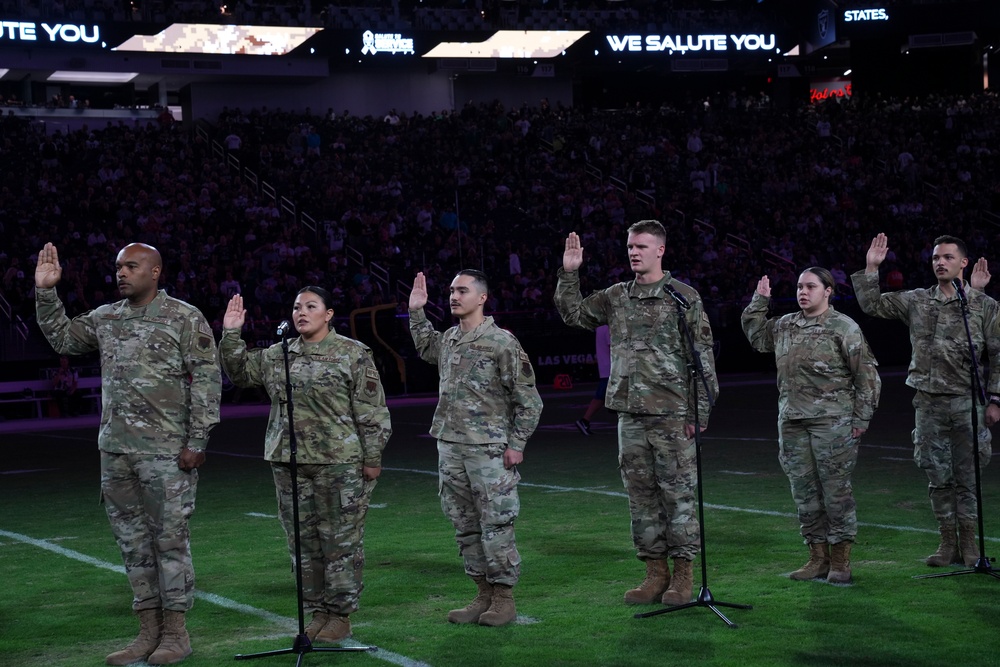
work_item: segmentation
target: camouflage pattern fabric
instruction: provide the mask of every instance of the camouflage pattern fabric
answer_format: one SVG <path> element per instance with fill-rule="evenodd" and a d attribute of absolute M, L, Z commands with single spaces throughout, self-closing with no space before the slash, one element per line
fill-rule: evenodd
<path fill-rule="evenodd" d="M 916 465 L 927 473 L 929 495 L 936 518 L 942 523 L 951 523 L 958 519 L 978 519 L 975 492 L 975 474 L 972 456 L 973 446 L 971 419 L 972 396 L 945 396 L 918 391 L 913 400 L 916 418 L 913 432 L 914 458 Z M 992 457 L 991 432 L 985 425 L 985 406 L 977 406 L 979 430 L 978 437 L 980 466 L 986 466 Z"/>
<path fill-rule="evenodd" d="M 517 488 L 520 476 L 515 468 L 508 470 L 504 468 L 503 455 L 506 445 L 502 443 L 480 444 L 455 443 L 439 440 L 439 492 L 442 509 L 455 528 L 456 539 L 466 572 L 471 577 L 485 576 L 490 583 L 514 586 L 519 580 L 521 558 L 515 543 L 514 523 L 519 513 L 519 499 Z"/>
<path fill-rule="evenodd" d="M 307 615 L 317 611 L 346 615 L 357 611 L 362 590 L 365 559 L 363 542 L 366 516 L 372 492 L 378 480 L 365 481 L 356 465 L 306 465 L 297 465 L 298 478 L 301 556 L 302 560 L 303 608 Z M 279 507 L 281 523 L 285 531 L 293 569 L 295 565 L 295 553 L 291 474 L 289 464 L 271 463 Z"/>
<path fill-rule="evenodd" d="M 457 325 L 443 333 L 436 331 L 426 317 L 422 309 L 410 312 L 410 330 L 417 350 L 423 360 L 438 366 L 440 376 L 438 405 L 433 418 L 430 434 L 439 439 L 457 443 L 476 444 L 505 443 L 514 451 L 523 451 L 527 440 L 534 431 L 540 418 L 542 402 L 535 385 L 535 377 L 530 360 L 513 334 L 496 326 L 492 317 L 486 317 L 484 322 L 471 332 L 463 333 Z"/>
<path fill-rule="evenodd" d="M 55 289 L 37 288 L 36 293 L 36 311 L 39 327 L 58 354 L 79 355 L 98 350 L 101 357 L 102 381 L 102 412 L 98 444 L 102 451 L 118 453 L 179 453 L 184 446 L 201 449 L 206 448 L 210 430 L 218 423 L 221 382 L 214 337 L 210 326 L 198 309 L 160 290 L 152 302 L 141 308 L 132 309 L 126 300 L 101 306 L 69 321 Z"/>
<path fill-rule="evenodd" d="M 969 482 L 974 476 L 972 453 L 971 406 L 966 404 L 964 418 L 958 406 L 966 396 L 971 401 L 971 368 L 967 335 L 958 296 L 946 297 L 937 285 L 930 288 L 880 294 L 877 273 L 868 274 L 862 271 L 851 275 L 859 305 L 867 315 L 903 321 L 909 328 L 912 353 L 906 383 L 919 392 L 914 400 L 916 419 L 913 435 L 915 463 L 928 474 L 932 507 L 937 518 L 952 517 L 956 511 L 966 512 L 967 518 L 977 518 L 976 503 L 968 504 Z M 990 394 L 1000 393 L 1000 339 L 997 301 L 967 285 L 970 335 L 980 360 L 980 371 L 988 369 L 988 377 L 983 380 L 983 388 Z M 988 462 L 989 454 L 983 455 L 983 447 L 990 448 L 989 430 L 983 429 L 980 438 L 980 456 Z M 993 364 L 985 365 L 981 357 L 985 350 Z M 980 424 L 985 424 L 980 413 Z"/>
<path fill-rule="evenodd" d="M 640 560 L 662 559 L 668 556 L 692 560 L 700 550 L 700 537 L 694 501 L 697 475 L 695 441 L 685 436 L 685 424 L 695 424 L 696 411 L 700 427 L 707 426 L 710 415 L 709 400 L 699 379 L 693 374 L 690 347 L 681 329 L 680 319 L 683 315 L 712 396 L 717 396 L 719 390 L 714 361 L 712 332 L 699 295 L 693 288 L 672 278 L 668 271 L 661 280 L 651 284 L 639 284 L 633 281 L 619 283 L 583 298 L 580 292 L 579 272 L 559 269 L 555 300 L 558 311 L 568 325 L 591 330 L 608 323 L 611 337 L 611 369 L 605 401 L 607 408 L 619 412 L 619 465 L 629 499 L 633 540 Z M 677 305 L 665 288 L 668 283 L 690 303 L 690 308 L 679 313 Z"/>
<path fill-rule="evenodd" d="M 153 455 L 112 453 L 101 451 L 101 482 L 102 496 L 114 535 L 121 551 L 127 575 L 133 591 L 133 610 L 160 608 L 177 611 L 187 611 L 193 606 L 194 574 L 191 556 L 188 523 L 194 511 L 198 477 L 197 468 L 189 472 L 178 469 L 178 454 Z"/>
<path fill-rule="evenodd" d="M 859 440 L 852 438 L 852 417 L 849 413 L 833 417 L 820 417 L 805 419 L 781 419 L 778 424 L 779 442 L 779 461 L 783 470 L 788 477 L 800 524 L 800 529 L 805 543 L 826 543 L 853 542 L 857 534 L 856 502 L 853 495 L 852 474 L 857 460 Z"/>
<path fill-rule="evenodd" d="M 380 467 L 382 451 L 391 434 L 391 423 L 382 385 L 369 348 L 363 344 L 331 331 L 321 342 L 309 343 L 297 338 L 289 341 L 289 365 L 292 384 L 298 464 L 352 463 L 359 466 Z M 283 351 L 279 343 L 264 349 L 249 349 L 240 338 L 240 329 L 226 329 L 219 345 L 223 368 L 235 385 L 243 387 L 262 386 L 272 400 L 264 448 L 264 459 L 274 462 L 289 462 L 290 454 Z"/>
<path fill-rule="evenodd" d="M 800 523 L 800 529 L 806 543 L 835 543 L 854 540 L 857 533 L 856 502 L 853 496 L 851 476 L 857 460 L 858 441 L 852 437 L 852 428 L 867 429 L 879 401 L 881 384 L 876 361 L 858 324 L 832 307 L 817 317 L 808 317 L 800 311 L 767 320 L 769 299 L 756 293 L 741 317 L 743 330 L 755 351 L 775 354 L 779 395 L 779 461 L 789 480 Z"/>
<path fill-rule="evenodd" d="M 708 397 L 700 386 L 694 391 L 687 343 L 680 329 L 676 304 L 663 285 L 668 283 L 686 298 L 691 307 L 684 311 L 711 393 L 718 396 L 718 385 L 715 370 L 712 332 L 699 295 L 693 288 L 670 277 L 669 271 L 658 283 L 643 285 L 630 281 L 617 284 L 582 299 L 578 273 L 559 268 L 555 303 L 562 318 L 567 325 L 590 330 L 608 323 L 611 337 L 611 370 L 606 397 L 606 406 L 611 410 L 636 414 L 672 415 L 682 421 L 693 423 L 694 399 L 697 394 L 699 419 L 702 426 L 707 425 L 709 417 Z"/>
<path fill-rule="evenodd" d="M 205 449 L 211 429 L 218 423 L 221 380 L 214 337 L 207 321 L 196 308 L 159 291 L 153 301 L 141 308 L 132 308 L 126 300 L 103 306 L 70 320 L 54 289 L 36 288 L 36 310 L 38 325 L 56 352 L 73 356 L 99 350 L 102 372 L 102 411 L 98 443 L 102 456 L 102 493 L 112 530 L 122 552 L 137 609 L 161 607 L 183 612 L 193 605 L 194 574 L 190 554 L 188 522 L 194 508 L 198 471 L 184 472 L 177 467 L 182 448 Z"/>
<path fill-rule="evenodd" d="M 808 318 L 800 311 L 767 320 L 768 299 L 756 293 L 742 315 L 743 330 L 755 351 L 775 354 L 779 395 L 779 420 L 804 419 L 828 416 L 853 415 L 848 427 L 867 429 L 879 401 L 881 384 L 876 361 L 860 328 L 852 319 L 836 311 L 832 306 L 818 317 Z"/>
<path fill-rule="evenodd" d="M 692 560 L 700 551 L 700 532 L 697 517 L 696 490 L 697 486 L 696 447 L 694 439 L 684 437 L 684 421 L 661 415 L 637 415 L 619 412 L 619 467 L 629 501 L 633 542 L 640 560 L 661 560 L 668 557 Z"/>

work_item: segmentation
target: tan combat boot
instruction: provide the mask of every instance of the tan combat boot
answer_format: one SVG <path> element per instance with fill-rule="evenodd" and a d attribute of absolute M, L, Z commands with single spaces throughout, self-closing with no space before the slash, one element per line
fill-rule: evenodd
<path fill-rule="evenodd" d="M 789 575 L 790 579 L 798 581 L 803 581 L 827 576 L 830 569 L 830 562 L 829 545 L 825 542 L 809 544 L 810 556 L 806 564 Z"/>
<path fill-rule="evenodd" d="M 163 614 L 162 609 L 145 609 L 136 611 L 140 622 L 140 629 L 136 638 L 124 648 L 111 654 L 106 657 L 106 664 L 114 666 L 128 665 L 147 658 L 155 651 L 160 642 L 163 620 Z"/>
<path fill-rule="evenodd" d="M 492 600 L 489 609 L 483 613 L 479 618 L 479 624 L 486 626 L 500 626 L 505 625 L 513 621 L 516 616 L 516 612 L 514 600 L 512 594 L 512 587 L 501 584 L 494 584 L 493 589 Z"/>
<path fill-rule="evenodd" d="M 317 642 L 333 643 L 338 642 L 350 636 L 352 632 L 350 621 L 348 615 L 330 614 L 329 619 L 324 627 L 317 634 L 315 638 Z"/>
<path fill-rule="evenodd" d="M 326 612 L 322 611 L 315 611 L 309 624 L 304 628 L 304 632 L 310 641 L 314 641 L 317 635 L 329 621 L 331 615 Z"/>
<path fill-rule="evenodd" d="M 852 547 L 852 542 L 844 541 L 831 545 L 831 560 L 827 580 L 829 583 L 844 584 L 852 583 L 852 575 L 850 563 L 850 555 Z"/>
<path fill-rule="evenodd" d="M 950 565 L 958 561 L 959 554 L 956 536 L 956 528 L 954 523 L 942 522 L 939 527 L 941 537 L 939 546 L 936 552 L 925 559 L 927 565 L 935 567 L 942 567 Z"/>
<path fill-rule="evenodd" d="M 463 624 L 474 624 L 479 623 L 480 618 L 483 613 L 490 609 L 494 590 L 493 585 L 488 582 L 485 577 L 477 576 L 479 577 L 472 577 L 478 588 L 478 592 L 475 598 L 464 608 L 450 611 L 448 615 L 448 621 L 452 623 Z"/>
<path fill-rule="evenodd" d="M 193 653 L 190 643 L 190 639 L 185 626 L 185 611 L 163 610 L 163 633 L 158 648 L 146 659 L 149 665 L 168 665 L 180 662 Z"/>
<path fill-rule="evenodd" d="M 980 554 L 976 537 L 977 522 L 970 519 L 961 519 L 958 526 L 959 532 L 959 544 L 963 561 L 967 567 L 974 567 L 979 559 Z"/>
<path fill-rule="evenodd" d="M 652 604 L 658 601 L 670 585 L 670 574 L 668 565 L 666 560 L 646 560 L 646 575 L 644 580 L 637 588 L 629 590 L 624 594 L 624 600 L 626 604 Z"/>
<path fill-rule="evenodd" d="M 673 575 L 670 580 L 670 587 L 662 594 L 661 602 L 666 605 L 674 606 L 691 602 L 693 581 L 692 561 L 681 558 L 673 558 L 674 568 Z"/>

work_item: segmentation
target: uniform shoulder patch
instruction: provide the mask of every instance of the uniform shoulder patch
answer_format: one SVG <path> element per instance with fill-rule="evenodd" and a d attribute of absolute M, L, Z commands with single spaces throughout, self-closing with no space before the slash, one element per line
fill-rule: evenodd
<path fill-rule="evenodd" d="M 379 374 L 376 368 L 367 367 L 365 370 L 366 377 L 374 379 L 379 379 Z"/>
<path fill-rule="evenodd" d="M 203 320 L 199 325 L 198 331 L 203 334 L 213 336 L 213 332 L 208 322 Z"/>

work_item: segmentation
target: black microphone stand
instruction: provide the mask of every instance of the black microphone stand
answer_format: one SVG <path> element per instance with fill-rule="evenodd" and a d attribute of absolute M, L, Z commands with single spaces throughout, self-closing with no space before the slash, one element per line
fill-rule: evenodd
<path fill-rule="evenodd" d="M 299 504 L 297 470 L 297 440 L 294 426 L 292 384 L 290 375 L 289 352 L 287 328 L 283 326 L 277 331 L 281 336 L 284 361 L 286 398 L 287 404 L 290 452 L 290 466 L 295 554 L 295 566 L 298 618 L 298 632 L 291 647 L 251 654 L 236 654 L 235 660 L 244 660 L 288 654 L 297 654 L 296 667 L 300 667 L 307 653 L 316 652 L 357 652 L 378 650 L 375 646 L 357 646 L 315 647 L 305 633 L 303 582 L 301 568 L 301 551 L 299 517 Z"/>
<path fill-rule="evenodd" d="M 992 560 L 986 556 L 985 547 L 981 473 L 979 455 L 979 419 L 977 406 L 985 404 L 985 394 L 981 382 L 976 351 L 972 338 L 969 320 L 968 301 L 960 282 L 956 279 L 955 289 L 960 299 L 960 305 L 966 332 L 970 358 L 970 390 L 972 398 L 971 408 L 972 446 L 972 456 L 974 463 L 976 504 L 978 517 L 979 556 L 973 567 L 962 570 L 914 576 L 915 579 L 947 577 L 978 573 L 987 575 L 1000 579 L 1000 574 L 991 565 Z M 992 364 L 998 362 L 991 359 Z"/>
<path fill-rule="evenodd" d="M 696 475 L 699 529 L 701 537 L 701 588 L 696 599 L 687 603 L 643 613 L 636 613 L 633 618 L 644 618 L 694 607 L 708 607 L 731 628 L 738 627 L 716 607 L 720 606 L 741 609 L 753 609 L 752 605 L 739 604 L 715 600 L 708 586 L 707 575 L 707 556 L 704 521 L 704 507 L 702 486 L 701 431 L 698 404 L 698 388 L 699 382 L 704 389 L 710 409 L 714 406 L 715 399 L 708 385 L 703 366 L 690 329 L 683 312 L 688 306 L 687 301 L 667 284 L 666 289 L 676 301 L 680 327 L 689 349 L 691 361 L 689 365 L 693 377 L 692 390 L 694 394 L 694 435 L 696 455 Z"/>

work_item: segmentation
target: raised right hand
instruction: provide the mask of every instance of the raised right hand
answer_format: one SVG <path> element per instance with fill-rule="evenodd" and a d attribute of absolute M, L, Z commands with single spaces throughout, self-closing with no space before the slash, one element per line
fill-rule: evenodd
<path fill-rule="evenodd" d="M 571 232 L 566 239 L 563 260 L 563 267 L 565 271 L 575 271 L 579 269 L 583 261 L 583 250 L 579 236 L 575 232 Z"/>
<path fill-rule="evenodd" d="M 224 315 L 223 326 L 227 329 L 242 329 L 245 321 L 246 311 L 244 307 L 242 296 L 236 293 L 230 300 Z"/>
<path fill-rule="evenodd" d="M 408 306 L 410 310 L 417 310 L 421 309 L 426 305 L 428 298 L 426 283 L 426 278 L 422 272 L 418 272 L 414 280 L 413 286 L 410 293 Z"/>
<path fill-rule="evenodd" d="M 35 284 L 36 288 L 52 288 L 58 283 L 61 278 L 62 270 L 58 257 L 57 248 L 51 243 L 46 243 L 42 250 L 39 252 L 35 274 Z"/>
<path fill-rule="evenodd" d="M 879 233 L 872 241 L 869 249 L 866 255 L 866 273 L 871 273 L 876 272 L 879 266 L 885 258 L 888 250 L 887 239 L 885 233 Z"/>
<path fill-rule="evenodd" d="M 766 298 L 770 298 L 771 294 L 771 290 L 768 276 L 764 275 L 758 282 L 756 290 L 756 293 Z"/>

